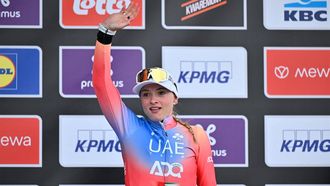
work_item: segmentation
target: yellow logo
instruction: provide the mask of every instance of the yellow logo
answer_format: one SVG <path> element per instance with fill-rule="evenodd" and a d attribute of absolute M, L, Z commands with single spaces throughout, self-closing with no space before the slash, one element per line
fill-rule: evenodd
<path fill-rule="evenodd" d="M 0 88 L 6 87 L 7 86 L 11 84 L 14 79 L 16 75 L 16 69 L 14 63 L 13 64 L 12 60 L 5 56 L 1 55 L 0 56 Z"/>

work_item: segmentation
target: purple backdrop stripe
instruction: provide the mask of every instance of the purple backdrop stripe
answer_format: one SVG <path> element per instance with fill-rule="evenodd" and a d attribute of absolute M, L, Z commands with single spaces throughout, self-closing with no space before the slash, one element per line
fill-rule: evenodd
<path fill-rule="evenodd" d="M 60 83 L 61 95 L 64 97 L 95 97 L 95 93 L 92 84 L 92 69 L 93 61 L 94 47 L 61 47 L 61 78 Z M 111 55 L 112 73 L 111 71 L 113 82 L 118 89 L 123 97 L 136 97 L 132 90 L 132 89 L 135 84 L 135 75 L 140 69 L 144 68 L 144 49 L 137 47 L 113 47 Z"/>

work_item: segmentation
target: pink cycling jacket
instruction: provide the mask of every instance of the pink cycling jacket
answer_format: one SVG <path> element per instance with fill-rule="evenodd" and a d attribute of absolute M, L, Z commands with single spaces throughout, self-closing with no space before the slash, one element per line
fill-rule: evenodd
<path fill-rule="evenodd" d="M 143 117 L 139 117 L 124 104 L 117 89 L 112 82 L 110 72 L 111 68 L 110 57 L 111 44 L 106 44 L 96 41 L 93 71 L 93 84 L 101 109 L 107 120 L 116 133 L 120 141 L 122 149 L 122 155 L 125 167 L 125 184 L 128 186 L 161 186 L 168 185 L 191 186 L 215 186 L 216 182 L 215 173 L 209 140 L 204 130 L 200 127 L 192 126 L 197 142 L 194 142 L 193 137 L 186 127 L 178 123 L 171 117 L 166 119 L 163 123 L 151 121 Z"/>

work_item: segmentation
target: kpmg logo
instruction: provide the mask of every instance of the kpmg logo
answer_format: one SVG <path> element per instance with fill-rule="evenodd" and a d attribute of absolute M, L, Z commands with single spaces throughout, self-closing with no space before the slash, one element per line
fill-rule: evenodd
<path fill-rule="evenodd" d="M 279 152 L 330 152 L 330 130 L 283 130 L 283 139 L 282 144 Z M 298 139 L 300 137 L 296 135 L 298 134 L 302 136 L 306 136 L 307 138 Z"/>
<path fill-rule="evenodd" d="M 179 77 L 177 81 L 179 83 L 229 83 L 227 82 L 231 79 L 232 71 L 232 62 L 230 61 L 181 61 L 180 67 L 180 73 Z M 196 67 L 200 65 L 205 66 L 204 70 L 198 70 L 200 69 Z M 189 69 L 186 68 L 189 66 Z"/>
<path fill-rule="evenodd" d="M 37 46 L 0 46 L 0 97 L 42 97 L 42 50 Z"/>
<path fill-rule="evenodd" d="M 330 10 L 329 4 L 329 0 L 286 0 L 282 1 L 274 0 L 264 0 L 264 25 L 267 29 L 282 30 L 330 30 L 330 25 L 328 17 L 328 14 Z"/>
<path fill-rule="evenodd" d="M 264 47 L 264 53 L 265 91 L 265 95 L 272 98 L 283 97 L 299 98 L 304 97 L 316 98 L 323 97 L 329 97 L 330 93 L 330 87 L 328 86 L 330 83 L 330 48 L 312 47 Z"/>
<path fill-rule="evenodd" d="M 42 124 L 40 116 L 23 116 L 19 115 L 15 116 L 11 116 L 1 115 L 0 118 L 0 167 L 42 167 Z M 22 156 L 22 154 L 29 155 L 27 156 Z"/>
<path fill-rule="evenodd" d="M 163 55 L 162 65 L 164 68 L 169 69 L 172 76 L 177 83 L 179 91 L 180 97 L 191 98 L 247 98 L 247 53 L 244 47 L 162 47 L 162 57 Z M 195 91 L 197 90 L 205 90 L 203 91 Z"/>
<path fill-rule="evenodd" d="M 121 154 L 121 148 L 118 137 L 107 122 L 104 116 L 90 116 L 68 115 L 61 115 L 60 118 L 60 157 L 60 164 L 64 167 L 123 167 L 123 162 Z"/>
<path fill-rule="evenodd" d="M 206 0 L 193 1 L 189 0 L 181 4 L 181 7 L 185 9 L 185 14 L 181 19 L 181 21 L 184 21 L 191 18 L 207 12 L 216 8 L 224 5 L 227 4 L 227 0 L 212 0 L 204 1 Z"/>
<path fill-rule="evenodd" d="M 266 164 L 269 166 L 285 166 L 296 167 L 307 166 L 305 167 L 314 166 L 320 167 L 325 166 L 329 166 L 330 150 L 330 128 L 329 124 L 330 118 L 329 116 L 265 116 L 265 147 Z"/>
<path fill-rule="evenodd" d="M 116 13 L 119 13 L 122 9 L 126 9 L 133 0 L 60 0 L 60 25 L 64 28 L 96 28 L 101 21 L 103 20 L 104 16 Z M 144 29 L 145 25 L 144 20 L 145 18 L 144 11 L 145 0 L 135 0 L 134 2 L 138 3 L 141 8 L 138 13 L 137 17 L 131 21 L 130 25 L 125 28 L 134 29 Z"/>
<path fill-rule="evenodd" d="M 287 3 L 284 4 L 284 21 L 320 21 L 322 22 L 327 21 L 327 0 L 301 0 L 299 1 Z"/>
<path fill-rule="evenodd" d="M 75 152 L 113 152 L 113 151 L 117 152 L 121 152 L 121 149 L 120 144 L 118 139 L 107 139 L 107 136 L 110 136 L 113 131 L 111 130 L 84 130 L 78 129 L 77 132 L 77 143 L 75 148 Z"/>
<path fill-rule="evenodd" d="M 179 117 L 183 120 L 187 121 L 191 124 L 196 125 L 203 128 L 207 135 L 211 146 L 212 157 L 209 157 L 208 161 L 214 163 L 215 167 L 248 167 L 248 148 L 247 119 L 243 116 L 210 116 L 206 115 L 194 116 L 183 115 Z M 235 141 L 235 145 L 234 145 L 233 141 Z"/>
<path fill-rule="evenodd" d="M 0 28 L 42 28 L 42 0 L 30 0 L 27 7 L 24 1 L 12 0 L 1 0 L 0 3 Z"/>

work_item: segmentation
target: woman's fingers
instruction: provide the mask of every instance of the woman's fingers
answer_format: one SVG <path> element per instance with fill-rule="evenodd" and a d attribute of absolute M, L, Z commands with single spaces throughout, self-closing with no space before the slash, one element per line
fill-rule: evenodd
<path fill-rule="evenodd" d="M 124 8 L 118 13 L 113 14 L 109 16 L 104 20 L 102 24 L 107 28 L 111 30 L 119 30 L 129 25 L 132 20 L 136 17 L 139 11 L 139 4 L 135 2 L 131 2 L 127 8 L 128 9 Z"/>
<path fill-rule="evenodd" d="M 132 11 L 131 19 L 133 19 L 138 15 L 140 7 L 139 6 L 135 6 L 134 10 L 133 8 Z"/>
<path fill-rule="evenodd" d="M 139 7 L 137 3 L 133 2 L 131 2 L 131 3 L 127 9 L 123 11 L 123 15 L 126 16 L 127 19 L 131 20 L 135 18 L 139 9 Z"/>

